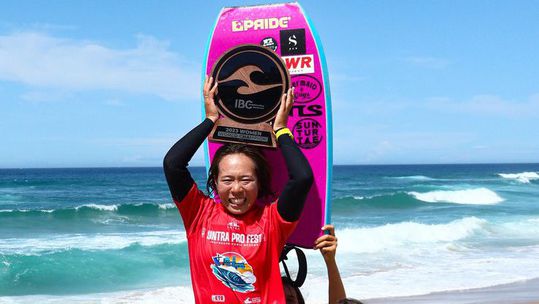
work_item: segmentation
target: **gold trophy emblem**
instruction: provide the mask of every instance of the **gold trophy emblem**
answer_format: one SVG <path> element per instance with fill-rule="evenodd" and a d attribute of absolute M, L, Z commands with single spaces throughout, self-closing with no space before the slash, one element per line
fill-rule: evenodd
<path fill-rule="evenodd" d="M 241 143 L 269 147 L 276 147 L 276 141 L 271 125 L 279 108 L 282 95 L 286 93 L 290 85 L 290 76 L 283 60 L 273 51 L 262 46 L 247 44 L 236 47 L 225 52 L 213 67 L 211 75 L 216 81 L 218 86 L 217 107 L 222 117 L 218 119 L 210 135 L 210 140 L 216 141 Z"/>

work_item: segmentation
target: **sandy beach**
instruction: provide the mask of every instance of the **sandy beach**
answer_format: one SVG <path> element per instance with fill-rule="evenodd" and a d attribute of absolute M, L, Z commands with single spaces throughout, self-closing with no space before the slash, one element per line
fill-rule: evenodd
<path fill-rule="evenodd" d="M 426 295 L 370 299 L 360 299 L 366 304 L 385 303 L 390 304 L 394 303 L 405 304 L 500 304 L 539 304 L 539 278 L 515 283 L 482 288 L 447 292 L 439 292 Z M 66 296 L 39 296 L 8 297 L 0 298 L 0 303 L 44 303 L 49 304 L 70 303 L 99 304 L 103 303 L 112 304 L 127 304 L 135 303 L 139 304 L 156 303 L 194 303 L 191 294 L 191 289 L 184 287 L 168 287 L 164 288 L 124 292 Z M 315 299 L 311 298 L 306 299 L 306 303 L 327 303 L 322 299 Z M 351 296 L 355 294 L 353 290 L 346 291 Z"/>
<path fill-rule="evenodd" d="M 520 282 L 483 288 L 456 291 L 431 293 L 427 295 L 404 297 L 381 298 L 375 299 L 367 299 L 362 301 L 367 304 L 384 303 L 416 304 L 423 303 L 430 303 L 443 304 L 447 303 L 456 304 L 477 304 L 481 303 L 498 304 L 516 304 L 527 303 L 525 304 L 539 303 L 539 278 Z"/>

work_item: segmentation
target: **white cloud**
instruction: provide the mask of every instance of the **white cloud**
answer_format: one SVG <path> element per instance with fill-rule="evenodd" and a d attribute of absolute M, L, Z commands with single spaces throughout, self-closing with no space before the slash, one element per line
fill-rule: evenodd
<path fill-rule="evenodd" d="M 490 95 L 483 94 L 472 96 L 468 98 L 460 100 L 447 97 L 433 97 L 416 100 L 409 100 L 405 98 L 383 99 L 384 98 L 368 100 L 364 98 L 360 100 L 353 100 L 349 98 L 333 98 L 333 109 L 334 113 L 346 116 L 349 113 L 360 113 L 367 115 L 399 114 L 407 111 L 411 114 L 417 115 L 422 113 L 430 115 L 428 111 L 436 112 L 440 112 L 444 114 L 468 114 L 476 116 L 487 116 L 517 119 L 520 118 L 532 118 L 539 117 L 539 94 L 530 95 L 526 100 L 517 100 L 505 99 L 496 95 Z"/>
<path fill-rule="evenodd" d="M 71 93 L 65 90 L 55 89 L 43 89 L 39 90 L 30 90 L 24 93 L 22 93 L 21 98 L 24 100 L 29 101 L 34 103 L 45 102 L 53 102 L 71 97 Z"/>
<path fill-rule="evenodd" d="M 357 125 L 351 124 L 335 129 L 334 140 L 334 147 L 340 147 L 334 150 L 335 163 L 346 164 L 417 163 L 436 163 L 466 161 L 470 151 L 469 147 L 475 144 L 479 140 L 479 136 L 476 132 L 431 130 L 414 130 L 406 131 L 393 124 L 363 124 Z"/>
<path fill-rule="evenodd" d="M 529 97 L 527 101 L 523 101 L 507 100 L 495 95 L 477 95 L 467 100 L 462 101 L 458 101 L 447 98 L 431 98 L 426 103 L 427 107 L 434 110 L 440 110 L 445 112 L 466 113 L 484 115 L 492 115 L 516 118 L 523 117 L 532 117 L 539 116 L 539 94 L 536 94 Z"/>
<path fill-rule="evenodd" d="M 200 65 L 189 62 L 170 50 L 167 42 L 161 41 L 149 36 L 138 36 L 136 47 L 128 49 L 113 49 L 93 41 L 84 41 L 55 37 L 48 34 L 37 32 L 16 32 L 6 35 L 0 35 L 0 80 L 17 82 L 30 86 L 31 90 L 53 89 L 77 91 L 96 90 L 114 90 L 130 93 L 155 95 L 167 100 L 190 100 L 198 98 L 199 93 Z"/>

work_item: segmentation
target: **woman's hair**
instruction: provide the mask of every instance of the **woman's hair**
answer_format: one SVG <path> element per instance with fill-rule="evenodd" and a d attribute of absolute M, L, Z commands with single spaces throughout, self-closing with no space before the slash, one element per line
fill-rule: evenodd
<path fill-rule="evenodd" d="M 274 194 L 271 190 L 271 174 L 269 166 L 264 156 L 258 148 L 242 144 L 228 144 L 220 147 L 216 152 L 213 159 L 208 173 L 207 190 L 209 194 L 215 193 L 217 190 L 217 180 L 219 172 L 219 165 L 221 161 L 225 156 L 233 154 L 243 154 L 251 159 L 255 165 L 255 172 L 258 184 L 258 198 L 262 198 L 269 195 Z"/>
<path fill-rule="evenodd" d="M 305 304 L 305 301 L 300 290 L 289 277 L 281 277 L 282 282 L 285 295 L 285 299 L 287 304 Z M 291 299 L 294 298 L 294 301 L 289 301 L 289 299 Z M 289 294 L 292 293 L 294 294 Z"/>
<path fill-rule="evenodd" d="M 356 299 L 350 298 L 344 298 L 346 299 L 342 299 L 338 301 L 338 304 L 363 304 L 362 302 Z"/>

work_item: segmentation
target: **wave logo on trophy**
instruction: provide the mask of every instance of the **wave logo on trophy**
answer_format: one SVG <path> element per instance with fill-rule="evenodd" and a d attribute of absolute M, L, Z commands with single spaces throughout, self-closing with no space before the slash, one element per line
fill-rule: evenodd
<path fill-rule="evenodd" d="M 283 60 L 273 51 L 262 46 L 246 44 L 231 49 L 224 53 L 214 66 L 211 73 L 218 85 L 218 98 L 216 104 L 222 116 L 216 123 L 209 139 L 215 141 L 242 143 L 268 147 L 276 147 L 276 140 L 270 124 L 275 117 L 280 105 L 282 95 L 286 93 L 290 85 L 290 76 Z"/>

